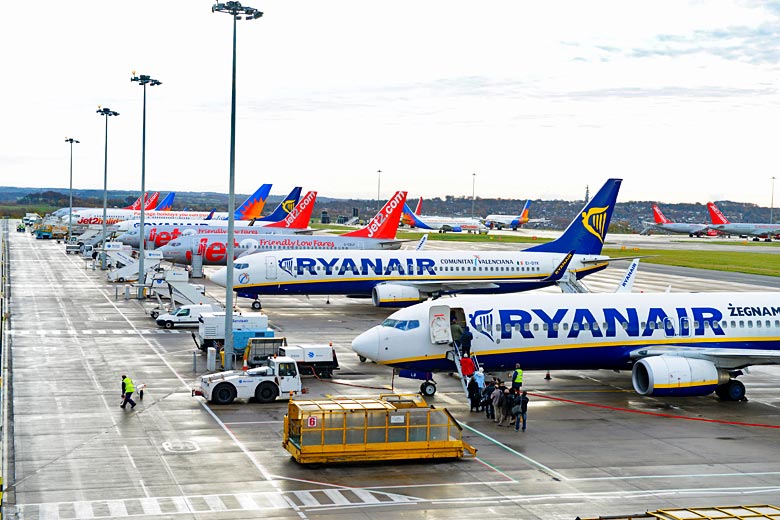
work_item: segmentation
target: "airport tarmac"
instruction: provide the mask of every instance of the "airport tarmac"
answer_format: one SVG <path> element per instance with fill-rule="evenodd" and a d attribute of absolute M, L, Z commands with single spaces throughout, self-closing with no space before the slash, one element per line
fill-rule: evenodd
<path fill-rule="evenodd" d="M 479 450 L 476 459 L 427 463 L 384 463 L 306 468 L 294 462 L 280 444 L 285 403 L 213 406 L 189 394 L 193 381 L 205 368 L 205 356 L 196 353 L 188 329 L 159 330 L 143 309 L 153 303 L 124 298 L 124 285 L 117 289 L 79 257 L 64 255 L 64 245 L 14 232 L 11 239 L 11 303 L 6 338 L 12 348 L 12 411 L 5 421 L 14 442 L 9 473 L 4 475 L 6 518 L 35 519 L 116 518 L 297 518 L 301 519 L 470 518 L 556 519 L 637 513 L 666 507 L 780 503 L 780 367 L 756 367 L 743 377 L 749 402 L 720 402 L 714 396 L 668 399 L 638 397 L 631 388 L 630 374 L 607 371 L 576 372 L 526 373 L 525 386 L 531 395 L 527 432 L 498 427 L 479 413 L 470 413 L 458 379 L 438 374 L 438 391 L 429 403 L 448 407 L 464 427 L 464 438 Z M 334 341 L 341 365 L 332 382 L 307 378 L 308 397 L 374 395 L 384 391 L 416 392 L 420 382 L 391 377 L 390 369 L 359 361 L 348 345 L 353 337 L 384 319 L 392 310 L 374 308 L 368 300 L 316 297 L 266 297 L 262 304 L 278 334 L 302 343 Z M 661 272 L 641 264 L 634 291 L 762 290 L 776 279 L 674 269 Z M 133 411 L 120 409 L 120 375 L 124 373 L 148 387 L 144 398 Z M 618 266 L 586 278 L 585 283 L 595 291 L 614 291 L 625 270 Z M 207 282 L 209 293 L 224 299 L 224 292 Z M 243 311 L 251 314 L 248 300 L 238 300 Z"/>

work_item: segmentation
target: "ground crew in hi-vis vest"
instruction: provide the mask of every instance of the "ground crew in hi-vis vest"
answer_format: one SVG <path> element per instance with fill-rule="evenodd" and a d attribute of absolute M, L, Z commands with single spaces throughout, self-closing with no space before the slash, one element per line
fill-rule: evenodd
<path fill-rule="evenodd" d="M 516 367 L 514 371 L 508 375 L 511 379 L 512 383 L 511 389 L 515 390 L 519 389 L 522 385 L 523 379 L 523 371 L 519 363 L 516 363 Z"/>
<path fill-rule="evenodd" d="M 128 377 L 126 375 L 122 375 L 122 393 L 123 401 L 120 407 L 124 409 L 129 402 L 132 410 L 136 405 L 136 404 L 131 397 L 135 389 L 133 381 Z"/>

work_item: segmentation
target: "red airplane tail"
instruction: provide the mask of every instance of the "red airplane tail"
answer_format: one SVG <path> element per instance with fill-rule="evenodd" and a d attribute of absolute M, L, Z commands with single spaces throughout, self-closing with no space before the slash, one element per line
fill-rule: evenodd
<path fill-rule="evenodd" d="M 712 224 L 729 224 L 729 221 L 717 207 L 713 202 L 708 202 L 707 207 L 709 211 Z"/>
<path fill-rule="evenodd" d="M 395 239 L 397 230 L 400 222 L 407 194 L 405 191 L 397 191 L 379 211 L 363 228 L 344 234 L 343 236 L 366 238 L 385 239 Z"/>
<path fill-rule="evenodd" d="M 417 215 L 421 215 L 423 198 L 421 196 L 418 201 L 417 205 L 414 211 L 415 214 Z"/>
<path fill-rule="evenodd" d="M 159 196 L 159 192 L 155 192 L 148 198 L 147 199 L 144 209 L 148 211 L 149 210 L 153 210 L 155 209 L 158 202 Z M 140 205 L 139 203 L 139 208 L 137 209 L 140 209 Z"/>
<path fill-rule="evenodd" d="M 654 219 L 656 224 L 668 224 L 673 222 L 664 216 L 657 204 L 652 204 L 652 208 Z"/>
<path fill-rule="evenodd" d="M 285 218 L 279 221 L 269 224 L 265 227 L 273 228 L 296 229 L 304 229 L 308 228 L 316 199 L 317 192 L 311 191 L 305 195 Z"/>

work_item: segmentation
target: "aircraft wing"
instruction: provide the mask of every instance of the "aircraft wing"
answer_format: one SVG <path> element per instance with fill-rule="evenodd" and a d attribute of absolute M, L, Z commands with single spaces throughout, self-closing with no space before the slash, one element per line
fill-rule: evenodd
<path fill-rule="evenodd" d="M 501 287 L 497 284 L 508 281 L 504 279 L 499 279 L 491 280 L 487 279 L 485 280 L 457 280 L 422 282 L 413 281 L 393 282 L 400 284 L 414 287 L 422 292 L 428 293 L 454 291 L 496 289 Z M 574 251 L 570 251 L 553 271 L 550 275 L 543 279 L 515 280 L 512 283 L 524 283 L 555 282 L 560 280 L 566 273 L 567 268 L 574 255 Z"/>
<path fill-rule="evenodd" d="M 780 364 L 780 351 L 774 350 L 752 349 L 716 348 L 699 348 L 667 346 L 657 346 L 644 348 L 631 352 L 631 359 L 637 359 L 645 357 L 663 355 L 702 359 L 712 362 L 716 367 L 727 369 L 738 369 L 753 365 L 769 365 Z"/>
<path fill-rule="evenodd" d="M 413 287 L 424 293 L 449 292 L 454 292 L 468 290 L 486 290 L 499 288 L 497 281 L 483 280 L 448 280 L 450 281 L 432 282 L 403 281 L 393 282 L 393 284 L 404 285 Z"/>

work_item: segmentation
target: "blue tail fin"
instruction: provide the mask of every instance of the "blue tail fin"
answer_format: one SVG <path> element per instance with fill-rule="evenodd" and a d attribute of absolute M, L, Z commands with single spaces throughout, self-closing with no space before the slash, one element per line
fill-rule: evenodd
<path fill-rule="evenodd" d="M 622 179 L 609 179 L 593 198 L 573 220 L 561 236 L 555 240 L 526 249 L 524 251 L 566 253 L 573 251 L 577 254 L 590 254 L 597 255 L 601 253 Z"/>
<path fill-rule="evenodd" d="M 418 217 L 409 207 L 407 203 L 404 203 L 402 216 L 401 217 L 401 221 L 408 226 L 420 229 L 426 229 L 431 230 L 432 228 L 426 224 L 421 220 Z"/>
<path fill-rule="evenodd" d="M 295 187 L 290 193 L 275 209 L 272 213 L 264 217 L 256 219 L 257 221 L 278 222 L 284 219 L 295 207 L 299 201 L 302 188 L 300 187 Z"/>
<path fill-rule="evenodd" d="M 169 211 L 172 207 L 175 195 L 175 192 L 170 192 L 158 205 L 153 211 Z"/>
<path fill-rule="evenodd" d="M 256 192 L 249 197 L 234 211 L 234 220 L 250 220 L 260 216 L 270 191 L 272 184 L 263 184 Z"/>

